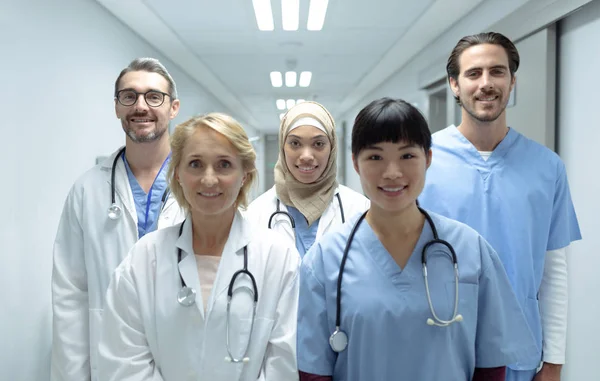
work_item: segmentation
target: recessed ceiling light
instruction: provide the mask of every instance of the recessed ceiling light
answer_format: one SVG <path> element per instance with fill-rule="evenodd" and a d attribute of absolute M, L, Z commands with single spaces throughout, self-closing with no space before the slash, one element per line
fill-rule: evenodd
<path fill-rule="evenodd" d="M 286 103 L 284 99 L 277 99 L 276 101 L 276 105 L 279 111 L 280 110 L 285 110 L 286 106 Z"/>
<path fill-rule="evenodd" d="M 296 99 L 296 104 L 299 104 L 305 102 L 305 100 L 303 99 L 298 99 L 297 101 Z"/>
<path fill-rule="evenodd" d="M 299 86 L 302 87 L 308 87 L 310 84 L 312 77 L 312 72 L 308 71 L 304 71 L 300 73 Z"/>
<path fill-rule="evenodd" d="M 286 105 L 287 109 L 290 109 L 295 106 L 295 100 L 293 99 L 289 99 L 286 101 Z"/>
<path fill-rule="evenodd" d="M 296 72 L 290 71 L 289 71 L 285 73 L 285 83 L 287 87 L 295 87 L 297 82 L 297 76 Z"/>
<path fill-rule="evenodd" d="M 281 0 L 282 14 L 282 24 L 283 30 L 288 31 L 297 31 L 299 27 L 299 0 Z"/>
<path fill-rule="evenodd" d="M 307 28 L 310 31 L 318 31 L 322 30 L 324 23 L 327 9 L 328 5 L 328 0 L 310 0 Z"/>
<path fill-rule="evenodd" d="M 282 120 L 285 114 L 286 113 L 280 113 L 279 115 L 279 119 Z"/>
<path fill-rule="evenodd" d="M 270 77 L 271 81 L 273 87 L 282 87 L 283 83 L 282 76 L 281 72 L 275 71 L 270 73 Z"/>
<path fill-rule="evenodd" d="M 270 0 L 253 0 L 253 5 L 256 19 L 259 30 L 264 31 L 274 31 L 274 24 L 273 17 Z"/>

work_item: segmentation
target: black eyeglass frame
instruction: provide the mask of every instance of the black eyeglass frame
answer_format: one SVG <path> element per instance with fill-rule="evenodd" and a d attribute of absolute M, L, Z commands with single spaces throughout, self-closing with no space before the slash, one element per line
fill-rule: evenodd
<path fill-rule="evenodd" d="M 144 93 L 138 92 L 132 89 L 123 89 L 118 91 L 115 95 L 115 99 L 122 105 L 127 107 L 132 106 L 138 101 L 140 95 L 144 95 L 144 100 L 149 107 L 157 108 L 163 105 L 165 100 L 165 96 L 172 98 L 170 94 L 161 91 L 155 90 L 149 90 Z M 130 104 L 125 104 L 121 101 L 119 95 L 123 92 L 133 92 L 136 96 L 134 102 Z M 155 93 L 163 95 L 162 102 L 157 105 L 151 105 L 146 98 L 149 93 Z"/>

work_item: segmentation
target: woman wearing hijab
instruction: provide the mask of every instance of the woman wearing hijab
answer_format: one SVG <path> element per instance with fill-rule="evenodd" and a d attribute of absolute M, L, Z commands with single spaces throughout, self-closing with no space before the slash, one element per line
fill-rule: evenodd
<path fill-rule="evenodd" d="M 337 140 L 334 120 L 328 111 L 319 103 L 307 101 L 299 104 L 289 110 L 282 119 L 279 134 L 280 151 L 274 174 L 275 186 L 252 202 L 248 209 L 249 219 L 277 231 L 294 242 L 302 257 L 323 234 L 368 209 L 369 201 L 364 196 L 337 182 Z"/>

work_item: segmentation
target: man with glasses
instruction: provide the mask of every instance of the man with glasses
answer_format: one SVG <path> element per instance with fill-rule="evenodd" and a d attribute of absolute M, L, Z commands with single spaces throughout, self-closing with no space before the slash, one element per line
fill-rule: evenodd
<path fill-rule="evenodd" d="M 81 176 L 72 187 L 65 203 L 54 246 L 52 282 L 53 336 L 51 371 L 51 381 L 69 381 L 96 380 L 96 362 L 104 298 L 112 273 L 138 239 L 153 230 L 181 222 L 184 216 L 182 210 L 168 192 L 166 173 L 170 157 L 169 126 L 171 120 L 178 114 L 180 102 L 177 98 L 176 85 L 169 73 L 159 61 L 149 58 L 134 59 L 120 74 L 115 83 L 115 110 L 126 136 L 126 143 L 110 157 Z"/>

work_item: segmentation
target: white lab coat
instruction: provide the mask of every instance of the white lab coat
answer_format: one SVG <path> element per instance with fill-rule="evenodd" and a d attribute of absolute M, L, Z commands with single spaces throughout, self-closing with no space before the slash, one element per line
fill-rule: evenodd
<path fill-rule="evenodd" d="M 254 200 L 250 205 L 246 213 L 249 219 L 258 225 L 264 227 L 268 227 L 269 220 L 271 216 L 277 209 L 277 197 L 275 187 L 272 188 Z M 370 206 L 370 201 L 363 195 L 343 185 L 339 185 L 334 194 L 339 193 L 341 198 L 345 221 L 351 220 L 353 216 L 365 212 Z M 334 196 L 331 203 L 325 210 L 320 218 L 315 241 L 316 242 L 328 231 L 337 226 L 342 224 L 341 213 L 337 196 Z M 295 245 L 295 241 L 294 230 L 291 225 L 289 218 L 283 214 L 277 214 L 273 219 L 271 223 L 271 228 L 290 240 Z M 280 201 L 280 211 L 287 211 L 287 207 Z"/>
<path fill-rule="evenodd" d="M 96 380 L 97 348 L 100 332 L 105 295 L 112 273 L 138 239 L 137 214 L 132 193 L 123 160 L 118 161 L 115 175 L 116 203 L 123 208 L 120 220 L 108 219 L 107 210 L 111 204 L 111 169 L 118 150 L 102 163 L 94 167 L 81 176 L 72 187 L 65 202 L 53 250 L 52 295 L 53 319 L 53 334 L 51 368 L 51 381 L 81 381 Z M 159 217 L 158 229 L 182 222 L 185 213 L 173 198 L 169 196 Z"/>
<path fill-rule="evenodd" d="M 239 211 L 235 216 L 228 239 L 225 245 L 205 314 L 196 260 L 192 245 L 192 222 L 188 217 L 179 238 L 179 225 L 148 234 L 137 243 L 115 273 L 108 290 L 99 353 L 99 376 L 101 381 L 182 381 L 186 380 L 235 381 L 292 381 L 298 379 L 296 360 L 296 340 L 299 255 L 295 248 L 277 234 L 266 229 L 252 226 Z M 248 354 L 249 362 L 237 364 L 226 362 L 226 324 L 227 290 L 234 273 L 243 268 L 243 247 L 248 246 L 248 269 L 255 278 L 258 290 L 258 303 L 252 336 L 249 338 L 252 310 L 251 294 L 237 290 L 243 286 L 253 288 L 248 276 L 241 276 L 236 279 L 231 310 L 230 330 L 231 348 L 234 357 L 241 357 L 246 343 L 250 343 Z M 177 295 L 182 286 L 180 274 L 187 286 L 197 290 L 195 305 L 184 307 L 177 302 Z M 178 265 L 177 247 L 182 249 L 182 259 Z"/>

